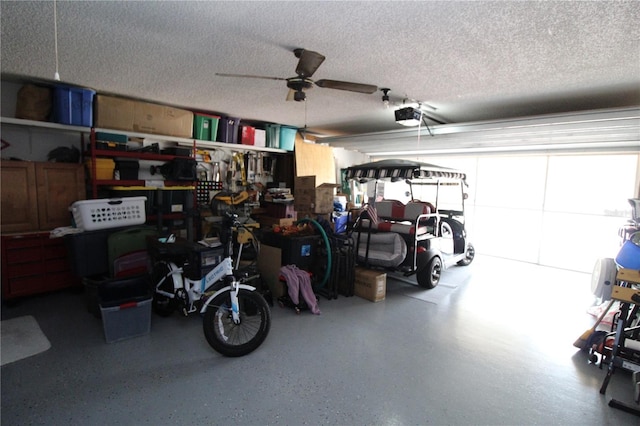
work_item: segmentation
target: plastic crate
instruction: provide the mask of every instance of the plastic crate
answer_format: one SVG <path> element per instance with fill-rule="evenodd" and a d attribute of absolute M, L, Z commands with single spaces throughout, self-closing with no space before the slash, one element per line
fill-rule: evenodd
<path fill-rule="evenodd" d="M 294 150 L 297 129 L 295 128 L 283 126 L 280 129 L 279 148 L 285 150 L 290 151 Z"/>
<path fill-rule="evenodd" d="M 53 118 L 55 122 L 63 124 L 89 127 L 93 127 L 93 101 L 96 91 L 88 89 L 65 86 L 56 86 L 54 89 L 54 99 Z"/>
<path fill-rule="evenodd" d="M 146 197 L 125 197 L 121 198 L 86 200 L 74 202 L 70 207 L 76 227 L 87 231 L 101 229 L 105 229 L 125 226 L 145 224 L 146 220 L 146 216 L 145 207 Z"/>

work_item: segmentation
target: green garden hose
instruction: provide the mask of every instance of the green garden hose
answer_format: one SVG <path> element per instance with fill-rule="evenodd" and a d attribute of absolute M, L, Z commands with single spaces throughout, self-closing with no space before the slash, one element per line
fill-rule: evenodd
<path fill-rule="evenodd" d="M 313 224 L 320 232 L 324 241 L 327 252 L 327 266 L 324 277 L 322 281 L 319 285 L 319 288 L 323 288 L 326 284 L 329 279 L 331 271 L 332 263 L 331 247 L 326 233 L 322 226 L 315 220 L 308 218 L 304 218 L 297 221 L 296 224 L 302 223 L 309 222 Z"/>

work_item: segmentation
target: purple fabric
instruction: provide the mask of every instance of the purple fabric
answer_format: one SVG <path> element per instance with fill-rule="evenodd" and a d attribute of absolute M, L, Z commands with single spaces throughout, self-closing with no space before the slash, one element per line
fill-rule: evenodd
<path fill-rule="evenodd" d="M 299 305 L 299 296 L 301 294 L 313 314 L 319 315 L 321 312 L 318 306 L 317 300 L 312 288 L 310 278 L 308 272 L 300 269 L 295 265 L 289 265 L 281 267 L 280 272 L 285 279 L 287 283 L 289 297 L 295 305 Z"/>

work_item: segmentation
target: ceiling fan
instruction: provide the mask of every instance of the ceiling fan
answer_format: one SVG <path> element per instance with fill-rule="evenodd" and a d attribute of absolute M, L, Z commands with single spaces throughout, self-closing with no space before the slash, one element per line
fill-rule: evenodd
<path fill-rule="evenodd" d="M 285 81 L 290 90 L 286 100 L 304 101 L 306 98 L 305 90 L 312 88 L 314 85 L 323 88 L 327 88 L 369 94 L 374 94 L 377 90 L 377 86 L 357 83 L 323 79 L 315 81 L 310 79 L 325 59 L 325 56 L 313 51 L 297 48 L 293 52 L 299 60 L 296 69 L 296 76 L 288 78 L 248 75 L 235 74 L 215 73 L 219 76 L 228 77 L 255 78 Z"/>

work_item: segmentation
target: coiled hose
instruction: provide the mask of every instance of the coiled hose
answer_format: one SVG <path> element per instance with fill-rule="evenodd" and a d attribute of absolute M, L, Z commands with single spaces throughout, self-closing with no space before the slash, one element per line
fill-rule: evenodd
<path fill-rule="evenodd" d="M 321 225 L 316 220 L 308 218 L 304 218 L 297 221 L 296 224 L 304 223 L 308 222 L 312 224 L 319 230 L 325 244 L 326 249 L 327 253 L 327 267 L 322 281 L 317 288 L 323 288 L 328 281 L 331 273 L 332 263 L 332 259 L 331 248 L 329 240 L 325 231 Z"/>

